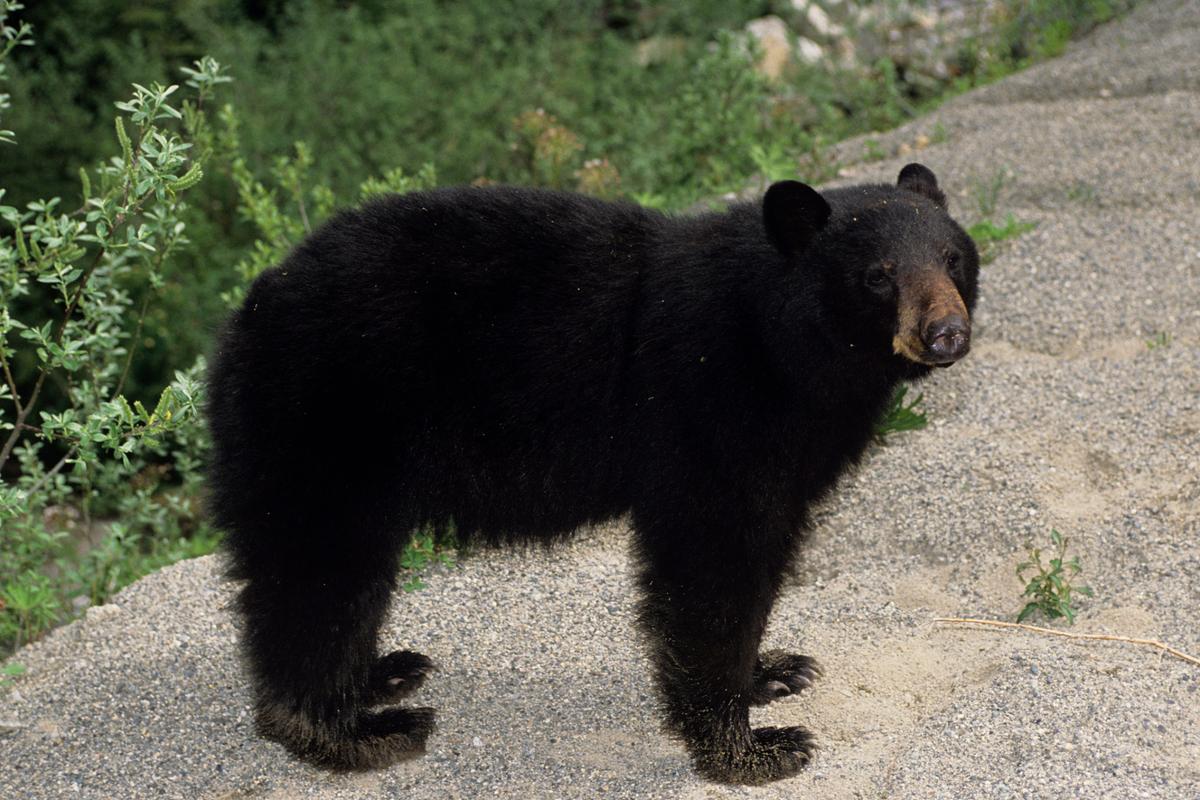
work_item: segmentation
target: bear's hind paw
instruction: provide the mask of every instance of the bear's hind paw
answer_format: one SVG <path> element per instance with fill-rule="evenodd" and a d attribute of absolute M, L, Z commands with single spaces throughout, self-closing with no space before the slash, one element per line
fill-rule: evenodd
<path fill-rule="evenodd" d="M 431 708 L 390 708 L 375 712 L 360 713 L 357 729 L 352 736 L 334 742 L 315 760 L 336 770 L 358 771 L 378 769 L 424 754 L 426 741 L 435 728 L 435 711 Z"/>
<path fill-rule="evenodd" d="M 436 710 L 428 707 L 407 708 L 392 708 L 362 714 L 359 719 L 359 725 L 356 737 L 360 748 L 377 747 L 383 755 L 380 765 L 389 763 L 403 757 L 423 752 L 426 741 L 436 728 Z"/>
<path fill-rule="evenodd" d="M 367 770 L 380 768 L 422 754 L 427 739 L 435 727 L 435 711 L 431 708 L 389 708 L 377 711 L 358 711 L 352 724 L 336 724 L 315 720 L 287 706 L 276 703 L 260 704 L 257 711 L 256 726 L 261 736 L 281 743 L 294 755 L 312 764 L 336 770 Z"/>

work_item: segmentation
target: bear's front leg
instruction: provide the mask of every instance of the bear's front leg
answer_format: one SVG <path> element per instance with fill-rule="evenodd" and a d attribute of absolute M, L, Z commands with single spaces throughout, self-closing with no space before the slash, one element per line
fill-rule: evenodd
<path fill-rule="evenodd" d="M 773 601 L 792 549 L 790 532 L 748 527 L 745 520 L 727 525 L 689 513 L 691 525 L 681 527 L 678 513 L 640 519 L 635 511 L 637 539 L 643 562 L 641 620 L 650 641 L 652 663 L 668 730 L 682 739 L 699 773 L 710 780 L 729 783 L 760 784 L 794 775 L 810 761 L 814 750 L 812 736 L 799 727 L 750 729 L 749 706 L 762 701 L 764 669 L 758 650 Z"/>

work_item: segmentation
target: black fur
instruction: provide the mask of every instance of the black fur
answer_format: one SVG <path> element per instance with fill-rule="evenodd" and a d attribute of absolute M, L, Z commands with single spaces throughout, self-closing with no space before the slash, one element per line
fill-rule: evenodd
<path fill-rule="evenodd" d="M 682 218 L 565 193 L 512 188 L 457 188 L 382 198 L 334 218 L 256 282 L 220 338 L 210 377 L 212 512 L 226 531 L 233 575 L 245 580 L 240 607 L 261 732 L 315 763 L 341 768 L 373 768 L 420 751 L 434 724 L 431 709 L 374 708 L 416 689 L 433 665 L 421 655 L 377 653 L 377 633 L 394 587 L 397 552 L 411 530 L 429 524 L 490 542 L 556 539 L 585 524 L 631 514 L 642 594 L 640 607 L 667 727 L 685 743 L 700 773 L 714 780 L 759 783 L 792 774 L 810 759 L 813 740 L 800 728 L 750 730 L 747 707 L 805 687 L 818 673 L 811 658 L 758 651 L 767 618 L 806 521 L 806 510 L 862 452 L 896 383 L 929 371 L 893 353 L 898 297 L 864 285 L 865 272 L 883 262 L 944 271 L 947 252 L 958 253 L 954 281 L 968 307 L 974 304 L 977 258 L 970 240 L 927 193 L 883 185 L 817 192 L 787 183 L 763 206 L 739 205 L 724 213 Z"/>

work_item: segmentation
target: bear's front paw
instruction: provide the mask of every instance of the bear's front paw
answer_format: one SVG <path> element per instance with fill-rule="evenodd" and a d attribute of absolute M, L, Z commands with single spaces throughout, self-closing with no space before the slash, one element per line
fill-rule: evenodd
<path fill-rule="evenodd" d="M 756 664 L 754 672 L 754 687 L 751 703 L 755 705 L 763 705 L 785 696 L 790 695 L 810 686 L 823 673 L 813 657 L 790 653 L 780 650 L 771 650 L 761 654 Z"/>
<path fill-rule="evenodd" d="M 372 668 L 370 680 L 370 705 L 385 705 L 394 703 L 411 694 L 421 686 L 430 672 L 435 669 L 435 665 L 427 656 L 411 651 L 394 651 L 378 659 Z"/>
<path fill-rule="evenodd" d="M 724 783 L 756 785 L 763 784 L 795 775 L 813 759 L 816 748 L 812 735 L 803 727 L 763 727 L 752 730 L 750 744 L 735 756 L 707 759 L 697 763 L 697 769 L 704 778 Z"/>

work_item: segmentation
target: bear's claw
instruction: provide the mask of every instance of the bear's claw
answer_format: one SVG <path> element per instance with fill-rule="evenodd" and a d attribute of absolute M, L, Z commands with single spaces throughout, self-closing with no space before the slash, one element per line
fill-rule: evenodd
<path fill-rule="evenodd" d="M 370 680 L 370 705 L 385 705 L 394 703 L 415 692 L 424 682 L 429 673 L 436 669 L 435 665 L 427 656 L 411 651 L 393 651 L 377 660 L 372 669 Z"/>
<path fill-rule="evenodd" d="M 815 753 L 816 745 L 811 734 L 803 727 L 763 727 L 752 730 L 749 745 L 733 758 L 714 758 L 697 760 L 696 769 L 705 777 L 722 783 L 759 785 L 795 775 L 811 761 Z"/>
<path fill-rule="evenodd" d="M 780 650 L 771 650 L 761 654 L 754 671 L 754 692 L 750 702 L 755 705 L 762 705 L 811 687 L 814 682 L 823 672 L 813 657 L 790 653 Z"/>

